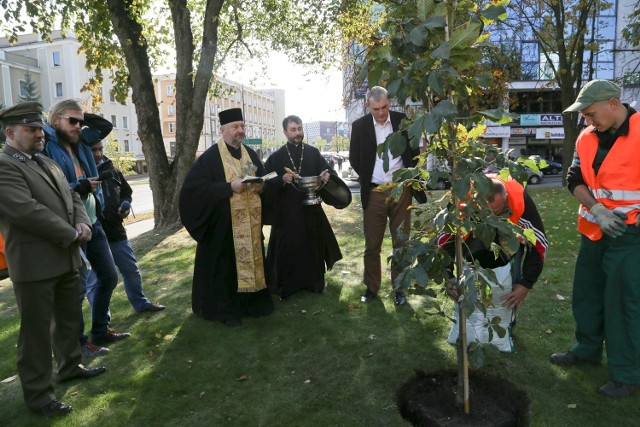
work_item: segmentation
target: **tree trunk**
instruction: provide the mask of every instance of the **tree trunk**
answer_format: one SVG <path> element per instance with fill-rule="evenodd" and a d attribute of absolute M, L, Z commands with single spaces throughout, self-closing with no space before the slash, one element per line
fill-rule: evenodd
<path fill-rule="evenodd" d="M 169 164 L 163 139 L 159 112 L 147 49 L 141 26 L 128 12 L 133 0 L 107 0 L 109 12 L 114 29 L 124 52 L 129 75 L 129 82 L 132 88 L 132 97 L 138 119 L 138 133 L 149 169 L 150 185 L 153 194 L 155 227 L 173 226 L 180 223 L 178 205 L 180 190 L 185 177 L 193 164 L 204 120 L 204 107 L 211 79 L 217 47 L 218 18 L 225 0 L 208 0 L 203 29 L 203 39 L 198 68 L 195 77 L 193 72 L 194 50 L 190 13 L 185 0 L 174 0 L 169 2 L 173 21 L 177 56 L 176 89 L 176 153 L 173 162 Z"/>

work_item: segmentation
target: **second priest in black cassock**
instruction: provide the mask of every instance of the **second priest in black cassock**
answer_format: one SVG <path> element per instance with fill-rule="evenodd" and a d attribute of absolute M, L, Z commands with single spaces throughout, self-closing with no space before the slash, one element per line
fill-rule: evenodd
<path fill-rule="evenodd" d="M 276 184 L 268 190 L 267 222 L 272 225 L 265 265 L 265 272 L 269 289 L 280 296 L 280 300 L 286 300 L 292 294 L 301 290 L 322 293 L 325 287 L 325 267 L 330 270 L 336 261 L 343 259 L 339 246 L 323 209 L 321 205 L 303 205 L 306 194 L 294 188 L 293 175 L 285 170 L 285 166 L 303 177 L 312 176 L 321 176 L 325 183 L 339 179 L 316 148 L 303 143 L 304 134 L 301 119 L 296 116 L 288 116 L 283 121 L 283 129 L 288 142 L 269 157 L 265 164 L 265 173 L 275 171 L 279 177 L 271 180 L 269 184 Z"/>

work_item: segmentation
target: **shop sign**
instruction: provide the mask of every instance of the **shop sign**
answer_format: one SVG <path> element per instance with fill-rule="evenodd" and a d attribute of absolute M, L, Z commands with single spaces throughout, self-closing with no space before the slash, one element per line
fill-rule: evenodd
<path fill-rule="evenodd" d="M 560 127 L 556 127 L 552 128 L 536 128 L 536 139 L 564 139 L 565 137 L 564 128 Z"/>
<path fill-rule="evenodd" d="M 508 138 L 511 134 L 510 130 L 511 128 L 507 126 L 488 126 L 482 138 Z"/>
<path fill-rule="evenodd" d="M 511 130 L 511 135 L 530 135 L 535 134 L 535 128 L 522 128 L 512 127 Z"/>
<path fill-rule="evenodd" d="M 539 124 L 543 126 L 562 126 L 563 124 L 563 118 L 561 114 L 543 114 L 541 115 L 540 116 L 540 122 Z"/>
<path fill-rule="evenodd" d="M 536 114 L 524 114 L 520 115 L 520 125 L 525 126 L 536 126 L 540 125 L 540 115 Z"/>

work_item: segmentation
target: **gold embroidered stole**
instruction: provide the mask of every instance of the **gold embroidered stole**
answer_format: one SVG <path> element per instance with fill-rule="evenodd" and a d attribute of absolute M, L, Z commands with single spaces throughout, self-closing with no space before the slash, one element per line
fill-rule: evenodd
<path fill-rule="evenodd" d="M 238 282 L 238 292 L 255 292 L 266 288 L 262 244 L 261 200 L 258 194 L 246 190 L 240 193 L 234 193 L 230 200 L 230 205 Z M 242 174 L 243 168 L 247 163 L 253 165 L 250 157 L 245 147 L 241 145 L 241 157 L 238 161 L 230 153 L 225 142 L 222 140 L 217 143 L 224 167 L 226 181 L 230 183 L 235 180 L 243 178 Z"/>

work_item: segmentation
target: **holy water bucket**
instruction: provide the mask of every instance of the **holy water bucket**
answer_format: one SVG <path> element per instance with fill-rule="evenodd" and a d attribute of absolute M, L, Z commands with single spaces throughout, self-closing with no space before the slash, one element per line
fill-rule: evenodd
<path fill-rule="evenodd" d="M 321 197 L 317 196 L 316 191 L 320 190 L 324 185 L 323 179 L 319 176 L 307 176 L 294 179 L 295 183 L 292 182 L 293 186 L 299 191 L 308 193 L 303 201 L 303 205 L 314 205 L 322 203 Z"/>

